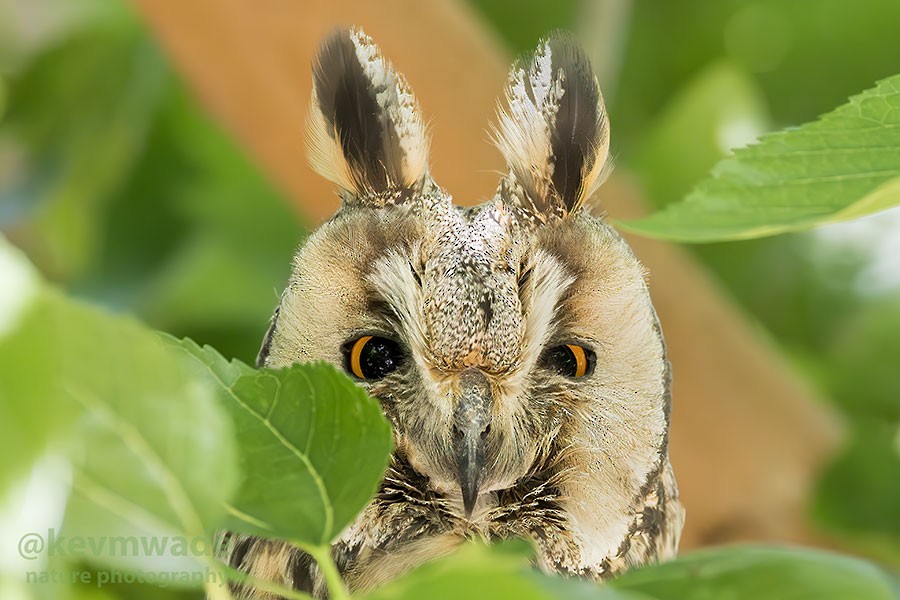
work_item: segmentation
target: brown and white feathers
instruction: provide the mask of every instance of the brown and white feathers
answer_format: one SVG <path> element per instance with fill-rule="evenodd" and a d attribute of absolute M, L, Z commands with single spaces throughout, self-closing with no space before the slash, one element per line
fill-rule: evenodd
<path fill-rule="evenodd" d="M 495 130 L 494 140 L 510 166 L 509 183 L 522 189 L 521 200 L 540 218 L 547 214 L 565 214 L 577 210 L 596 189 L 609 152 L 609 126 L 599 86 L 583 51 L 571 35 L 560 33 L 541 41 L 532 56 L 512 68 L 505 92 L 507 107 L 500 110 L 499 124 Z"/>
<path fill-rule="evenodd" d="M 416 100 L 403 76 L 397 73 L 368 36 L 359 30 L 335 32 L 323 42 L 313 68 L 314 86 L 308 122 L 308 151 L 312 166 L 321 175 L 338 185 L 347 198 L 378 198 L 383 201 L 419 189 L 427 176 L 428 142 L 425 126 Z"/>
<path fill-rule="evenodd" d="M 301 361 L 324 360 L 347 369 L 380 403 L 393 428 L 395 452 L 378 494 L 333 546 L 334 559 L 351 590 L 367 590 L 429 559 L 446 554 L 467 539 L 528 538 L 536 545 L 538 567 L 546 571 L 603 580 L 635 565 L 673 557 L 684 518 L 668 456 L 669 369 L 660 328 L 644 279 L 644 270 L 618 233 L 586 210 L 585 201 L 599 183 L 609 148 L 609 128 L 599 89 L 584 54 L 570 36 L 557 34 L 540 43 L 533 57 L 513 67 L 495 138 L 509 165 L 494 198 L 479 207 L 458 208 L 428 174 L 426 127 L 408 86 L 361 31 L 337 31 L 324 42 L 314 66 L 314 90 L 310 123 L 310 154 L 315 169 L 338 185 L 344 201 L 338 213 L 310 236 L 294 257 L 293 272 L 260 351 L 259 364 L 277 368 Z M 220 554 L 231 566 L 322 596 L 325 584 L 313 560 L 285 542 L 229 534 Z M 376 338 L 391 363 L 371 377 L 360 371 L 347 349 Z M 250 588 L 240 588 L 238 598 L 265 598 Z"/>

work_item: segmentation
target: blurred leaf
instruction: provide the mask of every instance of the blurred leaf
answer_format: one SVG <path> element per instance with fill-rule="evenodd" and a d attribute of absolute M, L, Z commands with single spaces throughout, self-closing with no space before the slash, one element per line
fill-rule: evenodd
<path fill-rule="evenodd" d="M 815 497 L 814 515 L 831 532 L 839 536 L 857 550 L 893 563 L 894 568 L 900 568 L 900 475 L 900 419 L 891 423 L 870 421 L 859 423 L 849 446 L 835 462 L 830 465 L 820 479 Z M 896 388 L 893 393 L 896 402 Z"/>
<path fill-rule="evenodd" d="M 181 216 L 179 190 L 195 177 L 196 168 L 185 155 L 180 140 L 183 136 L 171 115 L 183 101 L 184 90 L 178 82 L 170 77 L 162 93 L 161 103 L 144 141 L 141 154 L 120 187 L 104 201 L 104 210 L 95 215 L 100 221 L 99 226 L 102 230 L 99 249 L 86 272 L 68 286 L 74 293 L 114 307 L 135 309 L 147 297 L 152 276 L 179 253 L 181 247 L 192 234 L 194 225 Z"/>
<path fill-rule="evenodd" d="M 227 361 L 211 347 L 200 348 L 190 340 L 171 343 L 195 359 L 198 366 L 214 380 L 235 424 L 245 478 L 233 501 L 228 528 L 262 536 L 282 538 L 307 546 L 326 547 L 371 499 L 384 473 L 392 447 L 391 429 L 383 415 L 379 403 L 334 367 L 323 363 L 295 365 L 283 370 L 255 370 L 238 361 Z"/>
<path fill-rule="evenodd" d="M 61 372 L 65 392 L 79 406 L 83 416 L 79 419 L 75 490 L 105 511 L 111 511 L 133 528 L 154 530 L 155 525 L 192 535 L 202 535 L 216 527 L 224 504 L 236 480 L 230 423 L 217 406 L 212 386 L 194 374 L 190 365 L 162 343 L 157 334 L 126 318 L 112 316 L 69 301 L 54 316 L 62 359 Z M 90 520 L 88 527 L 94 536 L 113 522 L 102 525 Z M 79 517 L 70 511 L 67 522 Z"/>
<path fill-rule="evenodd" d="M 728 62 L 718 62 L 705 69 L 689 82 L 666 107 L 665 111 L 650 127 L 650 131 L 642 141 L 631 165 L 638 174 L 650 200 L 658 208 L 682 198 L 698 180 L 702 178 L 715 163 L 735 147 L 751 142 L 767 129 L 767 114 L 757 84 L 739 68 Z"/>
<path fill-rule="evenodd" d="M 575 25 L 579 7 L 579 2 L 575 0 L 558 0 L 552 3 L 541 0 L 468 0 L 469 4 L 478 10 L 481 14 L 495 29 L 514 53 L 522 53 L 532 51 L 539 39 L 554 29 L 571 29 Z"/>
<path fill-rule="evenodd" d="M 158 335 L 127 319 L 109 316 L 92 309 L 73 304 L 57 317 L 63 360 L 62 369 L 66 393 L 77 403 L 83 414 L 78 422 L 74 464 L 76 468 L 73 497 L 67 509 L 64 531 L 69 535 L 93 539 L 138 536 L 157 538 L 180 535 L 205 541 L 205 547 L 197 543 L 198 552 L 179 560 L 167 554 L 117 552 L 113 546 L 85 555 L 89 561 L 137 570 L 176 564 L 181 571 L 200 567 L 204 559 L 211 557 L 211 534 L 218 523 L 237 480 L 236 459 L 230 422 L 216 403 L 212 386 L 194 374 L 190 365 L 160 341 Z"/>
<path fill-rule="evenodd" d="M 896 600 L 895 589 L 889 576 L 874 565 L 858 559 L 815 550 L 739 547 L 696 552 L 667 563 L 636 568 L 604 585 L 571 579 L 545 576 L 529 565 L 520 541 L 499 548 L 468 544 L 448 558 L 429 563 L 367 595 L 367 600 L 399 600 L 425 598 L 446 599 L 464 598 L 501 600 L 575 598 L 606 600 L 711 600 L 716 599 L 743 600 L 786 600 L 812 598 L 819 600 Z"/>
<path fill-rule="evenodd" d="M 898 68 L 896 43 L 892 43 L 894 24 L 900 20 L 900 4 L 893 0 L 861 0 L 851 3 L 840 0 L 803 0 L 788 2 L 777 0 L 763 0 L 755 3 L 763 17 L 752 22 L 744 38 L 755 54 L 771 53 L 771 46 L 780 46 L 779 56 L 761 64 L 760 83 L 769 96 L 776 118 L 788 123 L 800 123 L 836 105 L 849 95 L 875 81 L 896 73 Z M 746 2 L 737 2 L 738 12 L 729 19 L 724 28 L 725 46 L 737 59 L 743 54 L 735 51 L 727 36 L 735 37 L 734 21 L 750 12 Z M 748 58 L 753 54 L 743 53 Z"/>
<path fill-rule="evenodd" d="M 203 600 L 203 595 L 195 590 L 181 590 L 134 583 L 110 583 L 99 588 L 95 578 L 88 584 L 68 585 L 62 582 L 56 584 L 48 583 L 29 584 L 17 578 L 7 577 L 5 573 L 0 573 L 0 596 L 5 600 Z M 87 568 L 80 564 L 61 568 L 58 572 L 67 574 L 75 571 L 84 572 Z"/>
<path fill-rule="evenodd" d="M 64 535 L 90 537 L 176 534 L 206 538 L 218 524 L 237 478 L 231 424 L 216 402 L 212 385 L 194 373 L 192 364 L 163 343 L 157 334 L 126 318 L 114 316 L 63 297 L 58 292 L 22 275 L 24 261 L 2 244 L 4 291 L 0 312 L 11 325 L 12 334 L 0 338 L 0 409 L 10 417 L 0 421 L 3 441 L 22 442 L 22 449 L 8 449 L 26 468 L 51 437 L 58 437 L 56 449 L 66 449 L 75 471 L 72 499 L 67 508 Z M 104 549 L 71 547 L 63 551 L 95 562 L 134 569 L 146 566 L 150 559 L 146 555 L 118 554 L 110 545 Z"/>
<path fill-rule="evenodd" d="M 685 555 L 671 562 L 632 570 L 611 582 L 613 587 L 620 590 L 639 592 L 660 600 L 706 600 L 727 598 L 731 600 L 797 600 L 811 598 L 818 600 L 896 600 L 896 591 L 890 578 L 876 566 L 858 559 L 815 550 L 747 547 L 736 547 L 695 552 Z"/>
<path fill-rule="evenodd" d="M 274 286 L 271 274 L 257 268 L 258 262 L 233 244 L 214 235 L 198 235 L 186 243 L 149 288 L 146 296 L 139 301 L 152 322 L 168 324 L 170 330 L 214 328 L 228 324 L 243 325 L 249 321 L 256 326 L 252 337 L 254 350 L 258 347 L 267 320 L 279 298 L 278 289 Z M 280 256 L 277 264 L 284 269 L 289 263 L 290 251 Z"/>
<path fill-rule="evenodd" d="M 627 230 L 660 238 L 694 242 L 748 238 L 805 229 L 824 223 L 844 220 L 900 204 L 900 76 L 896 76 L 851 99 L 849 103 L 813 122 L 796 129 L 764 136 L 758 144 L 736 151 L 734 156 L 717 164 L 710 177 L 699 184 L 683 201 L 643 219 L 620 223 Z"/>
<path fill-rule="evenodd" d="M 97 589 L 96 578 L 90 586 L 72 586 L 68 588 L 70 596 L 61 598 L 57 600 L 115 600 L 119 599 L 136 600 L 203 600 L 202 592 L 191 590 L 164 588 L 148 584 L 130 583 L 105 584 L 101 589 Z"/>
<path fill-rule="evenodd" d="M 245 328 L 252 332 L 251 348 L 255 352 L 289 272 L 291 255 L 303 236 L 298 220 L 282 197 L 277 194 L 223 133 L 211 124 L 183 94 L 179 93 L 166 108 L 164 127 L 171 132 L 171 140 L 160 148 L 165 153 L 159 157 L 178 176 L 168 180 L 166 203 L 179 222 L 190 228 L 188 234 L 171 257 L 143 287 L 136 306 L 156 326 L 184 335 L 198 329 Z M 180 164 L 172 159 L 173 150 L 180 158 Z M 146 196 L 147 201 L 154 202 L 153 196 Z"/>
<path fill-rule="evenodd" d="M 60 358 L 51 317 L 55 301 L 44 294 L 36 271 L 21 254 L 0 237 L 0 496 L 15 479 L 27 472 L 54 436 L 64 431 L 71 421 L 74 411 L 59 393 L 58 367 Z"/>
<path fill-rule="evenodd" d="M 416 600 L 427 598 L 434 600 L 477 599 L 504 600 L 643 600 L 647 597 L 641 594 L 618 590 L 586 581 L 544 575 L 535 570 L 528 562 L 528 546 L 519 540 L 491 547 L 478 544 L 467 544 L 449 557 L 428 563 L 374 591 L 365 596 L 366 600 Z"/>
<path fill-rule="evenodd" d="M 128 3 L 117 0 L 81 0 L 74 2 L 67 0 L 0 0 L 0 73 L 13 72 L 32 56 L 50 46 L 54 45 L 71 32 L 88 24 L 100 22 L 111 23 L 116 20 L 134 23 Z"/>
<path fill-rule="evenodd" d="M 153 326 L 177 335 L 215 344 L 225 355 L 252 360 L 288 275 L 292 253 L 302 238 L 302 228 L 289 206 L 222 131 L 211 122 L 181 84 L 173 83 L 168 89 L 143 154 L 127 183 L 110 202 L 103 250 L 87 276 L 74 289 L 93 299 L 134 310 Z"/>
<path fill-rule="evenodd" d="M 160 55 L 133 24 L 117 19 L 75 32 L 57 46 L 42 53 L 12 81 L 5 129 L 26 151 L 28 169 L 11 186 L 0 193 L 8 226 L 26 221 L 28 235 L 22 239 L 34 261 L 54 279 L 71 280 L 85 271 L 98 251 L 102 236 L 103 213 L 109 198 L 126 179 L 140 154 L 168 75 Z"/>
<path fill-rule="evenodd" d="M 1 73 L 0 76 L 0 121 L 1 123 L 6 109 L 7 97 L 7 85 Z"/>
<path fill-rule="evenodd" d="M 823 349 L 830 346 L 843 325 L 854 316 L 864 303 L 855 285 L 858 274 L 864 266 L 866 257 L 847 248 L 835 248 L 821 244 L 807 232 L 752 240 L 698 245 L 691 248 L 730 290 L 732 298 L 763 324 L 782 346 L 792 353 L 807 353 L 812 360 L 823 362 Z M 822 379 L 820 383 L 824 388 L 828 383 Z"/>
<path fill-rule="evenodd" d="M 888 300 L 871 302 L 837 332 L 825 357 L 832 367 L 829 373 L 828 385 L 832 395 L 846 412 L 861 419 L 900 424 L 900 370 L 897 363 L 900 356 L 900 299 L 895 296 Z M 900 503 L 896 514 L 900 520 Z"/>
<path fill-rule="evenodd" d="M 209 118 L 173 74 L 124 3 L 109 0 L 121 10 L 97 11 L 54 45 L 43 49 L 10 81 L 15 103 L 3 130 L 5 143 L 19 159 L 19 175 L 0 190 L 0 217 L 16 241 L 48 277 L 63 280 L 71 292 L 96 302 L 137 313 L 154 327 L 216 344 L 226 355 L 252 359 L 290 269 L 290 258 L 303 233 L 295 214 L 228 137 Z"/>
<path fill-rule="evenodd" d="M 669 101 L 673 90 L 678 90 L 710 63 L 727 58 L 754 75 L 765 96 L 775 123 L 781 126 L 803 123 L 841 103 L 845 98 L 875 81 L 897 73 L 896 23 L 900 21 L 900 4 L 894 0 L 791 0 L 720 0 L 712 3 L 707 0 L 645 0 L 631 3 L 632 12 L 620 82 L 611 109 L 614 148 L 626 157 L 631 155 L 630 148 Z"/>

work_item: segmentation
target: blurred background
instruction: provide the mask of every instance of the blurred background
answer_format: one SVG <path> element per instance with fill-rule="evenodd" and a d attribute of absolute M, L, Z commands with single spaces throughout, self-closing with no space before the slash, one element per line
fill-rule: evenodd
<path fill-rule="evenodd" d="M 718 159 L 764 132 L 802 124 L 900 69 L 900 4 L 895 0 L 626 1 L 622 0 L 446 0 L 418 4 L 393 0 L 374 7 L 362 2 L 237 1 L 0 0 L 0 231 L 29 255 L 44 275 L 69 293 L 139 317 L 155 328 L 216 346 L 224 355 L 252 362 L 289 270 L 290 256 L 309 230 L 336 208 L 336 196 L 305 167 L 302 125 L 309 93 L 309 60 L 321 35 L 336 25 L 362 24 L 408 77 L 432 123 L 436 178 L 463 204 L 490 197 L 501 160 L 485 134 L 508 61 L 555 27 L 576 31 L 594 61 L 611 117 L 616 173 L 598 200 L 613 217 L 633 215 L 679 200 Z M 774 238 L 682 248 L 634 239 L 637 254 L 651 268 L 650 283 L 672 351 L 676 385 L 672 453 L 688 512 L 687 547 L 752 539 L 817 544 L 867 556 L 900 569 L 900 212 L 893 210 L 855 222 Z"/>

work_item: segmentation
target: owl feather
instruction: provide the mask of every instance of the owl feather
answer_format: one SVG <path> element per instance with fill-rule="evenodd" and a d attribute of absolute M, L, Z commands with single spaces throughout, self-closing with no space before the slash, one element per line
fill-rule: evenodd
<path fill-rule="evenodd" d="M 323 42 L 313 68 L 314 86 L 308 122 L 308 147 L 311 164 L 318 173 L 338 185 L 348 198 L 393 198 L 420 187 L 427 175 L 428 143 L 425 127 L 416 100 L 403 76 L 397 73 L 368 36 L 358 29 L 335 32 Z"/>
<path fill-rule="evenodd" d="M 523 190 L 517 199 L 537 217 L 543 220 L 547 215 L 570 213 L 578 209 L 599 185 L 601 172 L 608 155 L 609 141 L 609 125 L 598 84 L 584 53 L 570 34 L 557 32 L 541 42 L 532 56 L 521 60 L 511 71 L 505 94 L 507 107 L 499 109 L 499 123 L 494 131 L 494 140 L 506 159 L 510 169 L 508 179 Z"/>

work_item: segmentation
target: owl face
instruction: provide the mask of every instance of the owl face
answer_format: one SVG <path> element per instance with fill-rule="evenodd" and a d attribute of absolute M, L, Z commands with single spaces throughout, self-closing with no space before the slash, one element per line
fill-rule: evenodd
<path fill-rule="evenodd" d="M 594 191 L 608 151 L 608 126 L 597 84 L 581 51 L 565 36 L 544 42 L 530 62 L 513 68 L 495 139 L 510 166 L 493 199 L 475 208 L 459 208 L 428 174 L 427 140 L 417 104 L 408 87 L 364 34 L 354 31 L 337 34 L 324 43 L 316 64 L 309 145 L 314 167 L 338 186 L 344 203 L 336 215 L 314 233 L 296 255 L 291 278 L 260 354 L 260 363 L 274 367 L 320 359 L 342 367 L 379 400 L 395 431 L 395 460 L 410 465 L 462 520 L 490 522 L 503 492 L 536 475 L 552 479 L 568 517 L 586 539 L 611 539 L 593 550 L 600 558 L 627 533 L 635 500 L 650 477 L 664 466 L 668 419 L 668 369 L 658 325 L 639 264 L 618 234 L 583 208 L 584 199 Z"/>

